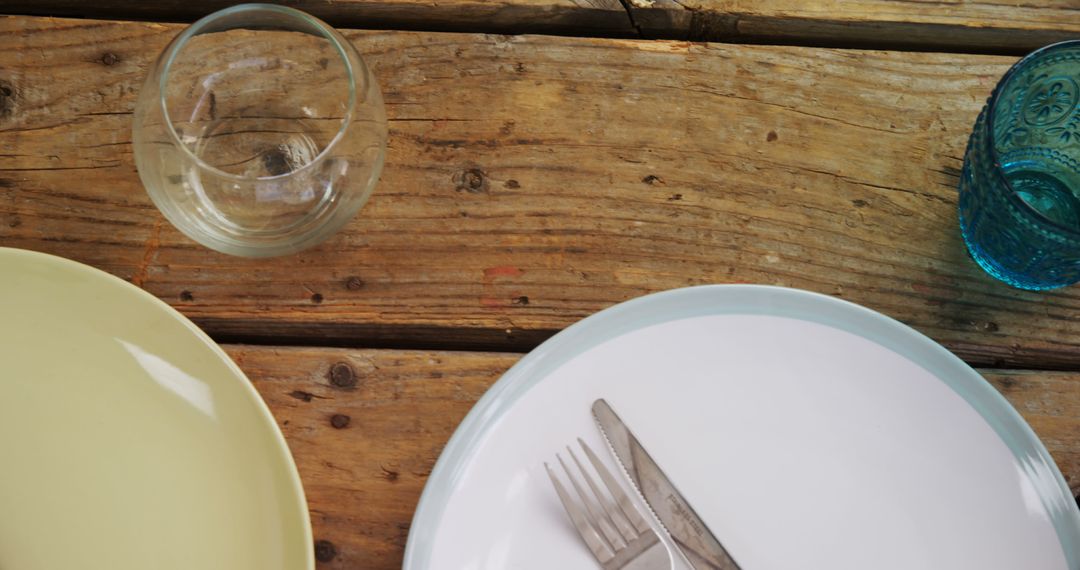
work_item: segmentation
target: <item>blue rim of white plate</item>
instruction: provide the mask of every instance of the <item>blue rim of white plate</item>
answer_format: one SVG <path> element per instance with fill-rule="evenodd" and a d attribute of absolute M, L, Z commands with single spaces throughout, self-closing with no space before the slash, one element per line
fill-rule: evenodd
<path fill-rule="evenodd" d="M 464 468 L 492 426 L 525 393 L 559 367 L 593 347 L 639 328 L 687 318 L 714 315 L 762 315 L 784 317 L 817 323 L 852 333 L 896 352 L 927 370 L 957 393 L 982 416 L 1013 453 L 1036 490 L 1054 526 L 1069 568 L 1080 568 L 1080 513 L 1065 481 L 1052 457 L 1024 419 L 990 383 L 956 356 L 926 336 L 896 320 L 856 304 L 817 293 L 780 287 L 756 285 L 707 285 L 655 293 L 616 305 L 586 318 L 553 336 L 514 365 L 486 392 L 460 424 L 437 461 L 426 484 L 413 519 L 404 559 L 403 570 L 425 570 L 431 566 L 435 536 L 453 491 L 462 480 Z"/>

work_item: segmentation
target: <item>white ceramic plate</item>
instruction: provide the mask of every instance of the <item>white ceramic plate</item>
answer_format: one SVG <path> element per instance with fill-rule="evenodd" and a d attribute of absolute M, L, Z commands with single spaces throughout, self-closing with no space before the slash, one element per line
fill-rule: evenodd
<path fill-rule="evenodd" d="M 752 286 L 712 286 L 671 291 L 628 302 L 595 315 L 557 335 L 518 363 L 485 395 L 455 433 L 432 474 L 414 519 L 404 564 L 407 570 L 593 569 L 597 566 L 563 513 L 542 466 L 579 435 L 597 449 L 604 447 L 588 411 L 593 399 L 606 398 L 745 570 L 964 570 L 1066 570 L 1079 568 L 1080 514 L 1057 467 L 1026 423 L 984 379 L 945 349 L 905 325 L 861 307 L 828 297 L 789 289 Z"/>
<path fill-rule="evenodd" d="M 0 248 L 0 570 L 301 570 L 314 568 L 309 520 L 300 481 L 285 442 L 265 404 L 235 364 L 193 324 L 153 296 L 102 271 L 49 255 Z"/>

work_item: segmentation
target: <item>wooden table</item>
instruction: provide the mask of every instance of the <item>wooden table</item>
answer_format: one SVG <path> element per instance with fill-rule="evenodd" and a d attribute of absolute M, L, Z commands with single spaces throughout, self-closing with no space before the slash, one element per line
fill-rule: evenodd
<path fill-rule="evenodd" d="M 1080 288 L 1035 294 L 1013 290 L 988 278 L 966 256 L 956 228 L 956 186 L 967 134 L 998 76 L 1027 49 L 1080 34 L 1080 13 L 1074 0 L 1022 4 L 977 0 L 947 6 L 900 0 L 497 0 L 298 0 L 295 4 L 343 28 L 362 26 L 386 31 L 346 31 L 381 83 L 391 123 L 387 165 L 374 197 L 357 218 L 327 243 L 289 259 L 243 260 L 217 254 L 187 240 L 160 216 L 139 184 L 130 149 L 132 108 L 147 67 L 183 24 L 228 1 L 14 0 L 1 9 L 18 15 L 0 18 L 0 245 L 50 252 L 102 268 L 153 293 L 183 312 L 224 345 L 273 409 L 305 479 L 321 568 L 399 568 L 415 502 L 441 449 L 470 406 L 524 352 L 583 316 L 645 293 L 703 283 L 751 282 L 804 288 L 851 300 L 905 321 L 980 368 L 1038 431 L 1076 493 L 1080 493 Z"/>

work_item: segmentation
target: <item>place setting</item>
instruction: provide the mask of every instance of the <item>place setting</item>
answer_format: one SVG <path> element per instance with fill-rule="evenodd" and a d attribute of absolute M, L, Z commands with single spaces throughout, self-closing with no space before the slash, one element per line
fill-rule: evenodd
<path fill-rule="evenodd" d="M 669 561 L 628 568 L 809 568 L 1014 567 L 1071 568 L 1075 564 L 1077 527 L 1072 497 L 1041 443 L 1011 406 L 971 368 L 923 335 L 875 312 L 821 295 L 781 288 L 734 285 L 692 288 L 656 294 L 608 309 L 567 329 L 522 360 L 483 397 L 449 442 L 419 504 L 406 557 L 405 568 L 609 568 L 578 534 L 553 491 L 547 467 L 573 504 L 592 502 L 595 513 L 578 506 L 595 529 L 618 499 L 596 482 L 609 480 L 590 465 L 593 452 L 638 510 L 668 547 Z M 616 546 L 597 529 L 600 545 Z M 601 490 L 597 499 L 585 477 Z"/>
<path fill-rule="evenodd" d="M 774 253 L 770 239 L 804 239 L 766 213 L 735 221 L 706 210 L 708 192 L 742 192 L 719 184 L 743 159 L 722 166 L 707 189 L 685 181 L 691 172 L 639 177 L 628 207 L 612 181 L 608 208 L 628 208 L 589 229 L 509 211 L 515 200 L 574 210 L 479 161 L 507 160 L 522 171 L 555 171 L 540 142 L 478 117 L 430 117 L 397 91 L 440 80 L 425 67 L 389 66 L 386 58 L 417 58 L 418 48 L 395 48 L 390 37 L 407 37 L 426 47 L 467 40 L 510 53 L 497 67 L 520 83 L 534 64 L 514 61 L 513 38 L 460 30 L 452 17 L 402 33 L 389 15 L 363 33 L 337 31 L 334 10 L 316 15 L 278 4 L 242 4 L 176 27 L 158 57 L 141 65 L 126 127 L 128 169 L 123 206 L 88 198 L 74 207 L 48 207 L 51 187 L 0 161 L 0 281 L 0 570 L 305 570 L 399 566 L 405 570 L 747 570 L 1080 569 L 1080 511 L 1074 462 L 1080 379 L 1070 370 L 1072 303 L 1068 287 L 1080 281 L 1080 39 L 1030 49 L 987 84 L 945 203 L 946 216 L 962 277 L 892 285 L 869 269 L 823 278 L 798 275 L 796 255 Z M 724 234 L 723 243 L 770 266 L 755 280 L 678 277 L 694 260 L 694 232 Z M 114 207 L 132 228 L 158 223 L 132 277 L 106 261 L 126 238 L 61 232 Z M 590 246 L 597 235 L 636 240 L 653 212 L 664 212 L 687 256 L 665 262 Z M 453 210 L 438 262 L 423 248 L 371 257 L 399 223 L 422 225 L 441 214 L 423 208 Z M 986 309 L 1045 324 L 1053 338 L 1014 339 L 1008 325 L 966 323 L 955 307 L 988 303 Z M 689 48 L 669 39 L 609 39 L 615 32 L 582 41 L 580 49 L 633 47 L 631 67 Z M 760 59 L 788 49 L 802 57 L 880 56 L 802 41 L 746 49 Z M 604 62 L 573 61 L 575 39 L 538 37 L 561 68 L 596 64 L 598 82 L 612 81 Z M 571 97 L 536 79 L 537 99 L 512 98 L 523 117 L 550 112 Z M 397 172 L 441 172 L 451 160 L 468 167 L 444 196 Z M 460 69 L 462 81 L 483 77 L 468 51 L 457 47 L 439 69 Z M 430 142 L 457 128 L 500 131 L 481 142 Z M 14 160 L 28 139 L 0 121 L 1 150 Z M 237 305 L 223 291 L 260 279 L 258 303 Z M 442 400 L 449 428 L 438 432 L 421 414 Z M 941 277 L 940 260 L 930 257 L 902 270 Z M 650 91 L 620 78 L 628 110 Z M 200 271 L 235 266 L 235 282 L 218 283 Z M 253 367 L 239 355 L 255 348 L 278 365 Z M 853 231 L 858 212 L 827 228 L 831 236 Z M 843 196 L 841 201 L 863 213 L 883 203 Z M 598 103 L 592 129 L 621 115 Z M 0 120 L 33 120 L 22 107 L 7 113 L 0 96 Z M 380 210 L 377 224 L 364 218 L 381 201 L 415 207 Z M 894 249 L 909 250 L 908 237 L 885 228 Z M 472 271 L 465 249 L 486 257 L 481 271 Z M 8 88 L 0 65 L 0 87 L 24 99 L 31 87 Z M 843 258 L 808 242 L 801 253 Z M 871 256 L 879 235 L 857 234 Z M 405 469 L 384 457 L 423 457 Z M 532 288 L 565 296 L 549 306 Z M 413 255 L 431 265 L 430 271 L 412 270 Z M 769 131 L 765 145 L 793 134 Z M 167 286 L 146 281 L 152 266 Z M 379 440 L 392 423 L 402 436 Z"/>

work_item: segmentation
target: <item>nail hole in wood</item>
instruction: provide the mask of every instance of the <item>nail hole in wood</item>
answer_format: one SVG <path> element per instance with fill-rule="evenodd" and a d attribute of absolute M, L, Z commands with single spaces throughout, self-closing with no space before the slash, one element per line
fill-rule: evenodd
<path fill-rule="evenodd" d="M 339 362 L 332 365 L 329 371 L 329 378 L 332 385 L 339 388 L 354 388 L 357 384 L 357 380 L 354 372 L 351 366 L 344 362 Z"/>

